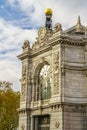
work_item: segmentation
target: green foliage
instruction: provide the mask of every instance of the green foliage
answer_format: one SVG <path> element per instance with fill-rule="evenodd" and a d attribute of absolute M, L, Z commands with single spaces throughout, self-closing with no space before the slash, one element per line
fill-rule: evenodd
<path fill-rule="evenodd" d="M 18 124 L 18 111 L 17 111 L 19 107 L 20 97 L 20 93 L 18 92 L 14 92 L 11 88 L 10 86 L 5 87 L 4 85 L 4 87 L 0 86 L 0 130 L 12 130 L 16 128 L 17 128 Z M 3 88 L 5 89 L 2 89 Z"/>

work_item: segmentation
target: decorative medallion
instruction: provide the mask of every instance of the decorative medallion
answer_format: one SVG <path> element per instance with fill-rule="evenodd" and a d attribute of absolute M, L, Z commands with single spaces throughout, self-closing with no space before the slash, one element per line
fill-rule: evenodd
<path fill-rule="evenodd" d="M 41 27 L 38 32 L 38 35 L 41 39 L 44 38 L 46 32 L 46 28 L 45 27 Z"/>

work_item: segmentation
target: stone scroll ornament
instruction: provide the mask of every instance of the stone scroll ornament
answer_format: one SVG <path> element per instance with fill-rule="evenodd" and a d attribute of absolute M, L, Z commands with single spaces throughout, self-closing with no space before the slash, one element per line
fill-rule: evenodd
<path fill-rule="evenodd" d="M 54 83 L 54 94 L 58 94 L 59 92 L 59 52 L 55 52 L 57 53 L 54 53 L 53 60 L 53 69 Z"/>
<path fill-rule="evenodd" d="M 55 24 L 54 29 L 54 33 L 61 32 L 62 32 L 62 27 L 60 23 L 56 23 L 58 24 Z"/>

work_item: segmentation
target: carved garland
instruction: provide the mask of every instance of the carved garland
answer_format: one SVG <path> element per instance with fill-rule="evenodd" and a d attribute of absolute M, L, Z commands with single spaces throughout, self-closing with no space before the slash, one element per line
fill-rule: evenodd
<path fill-rule="evenodd" d="M 59 52 L 55 52 L 57 53 L 54 53 L 53 58 L 53 70 L 54 84 L 54 94 L 58 94 L 59 92 Z"/>

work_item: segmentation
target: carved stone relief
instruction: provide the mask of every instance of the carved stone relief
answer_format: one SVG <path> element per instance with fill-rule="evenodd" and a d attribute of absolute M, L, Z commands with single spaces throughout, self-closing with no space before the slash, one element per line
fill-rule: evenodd
<path fill-rule="evenodd" d="M 54 94 L 58 94 L 59 92 L 59 52 L 55 52 L 57 53 L 54 53 L 53 58 L 53 70 L 54 84 Z"/>
<path fill-rule="evenodd" d="M 55 123 L 55 128 L 58 128 L 60 125 L 60 123 L 57 119 Z"/>
<path fill-rule="evenodd" d="M 58 94 L 59 92 L 59 77 L 58 73 L 56 74 L 54 74 L 54 94 Z"/>
<path fill-rule="evenodd" d="M 26 67 L 25 65 L 23 69 L 22 80 L 22 91 L 21 100 L 24 101 L 25 101 L 26 92 L 25 94 L 26 88 Z"/>
<path fill-rule="evenodd" d="M 41 27 L 38 32 L 38 34 L 39 38 L 43 39 L 46 33 L 46 28 L 45 27 Z"/>
<path fill-rule="evenodd" d="M 57 74 L 59 70 L 58 66 L 59 68 L 59 52 L 55 53 L 54 54 L 54 60 L 53 58 L 54 64 L 53 62 L 54 66 L 53 69 L 54 67 L 54 73 L 57 72 Z"/>
<path fill-rule="evenodd" d="M 48 43 L 45 41 L 50 40 L 48 39 L 52 36 L 52 32 L 51 31 L 47 31 L 45 27 L 41 27 L 38 32 L 38 37 L 37 37 L 35 42 L 32 47 L 32 50 L 36 50 L 43 46 L 44 46 Z"/>
<path fill-rule="evenodd" d="M 28 40 L 26 40 L 26 42 L 25 40 L 22 48 L 24 49 L 28 47 L 30 48 L 30 44 Z"/>
<path fill-rule="evenodd" d="M 54 33 L 59 32 L 63 31 L 62 30 L 62 27 L 60 23 L 56 23 L 58 24 L 55 24 L 54 29 Z"/>

